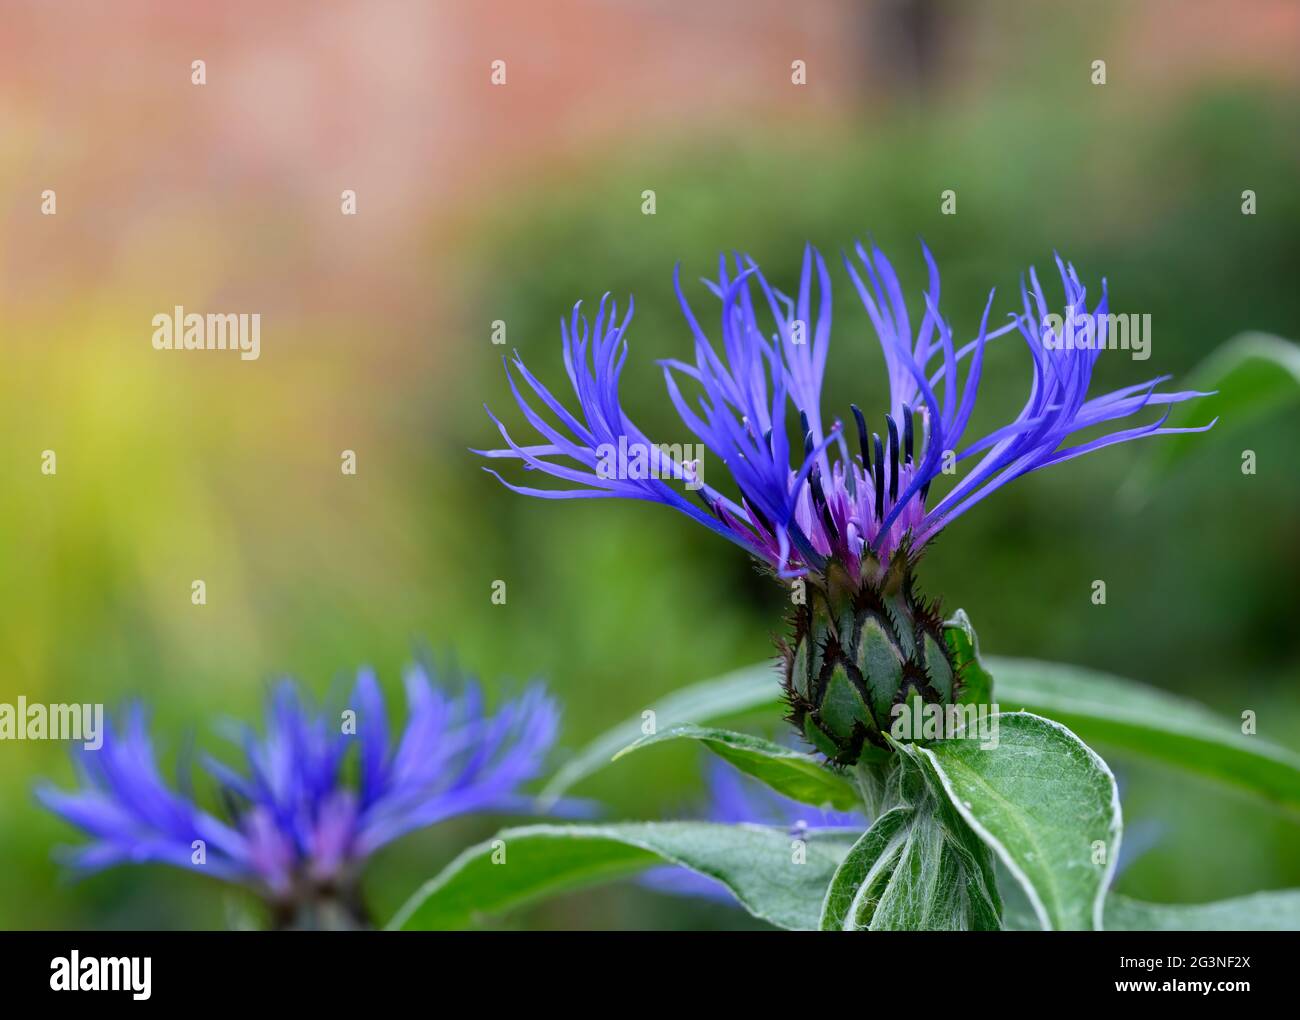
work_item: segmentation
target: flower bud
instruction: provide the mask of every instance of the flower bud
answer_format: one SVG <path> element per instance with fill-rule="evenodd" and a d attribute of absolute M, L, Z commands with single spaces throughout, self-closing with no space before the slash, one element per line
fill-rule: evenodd
<path fill-rule="evenodd" d="M 908 702 L 949 704 L 959 699 L 963 677 L 944 639 L 943 622 L 936 605 L 916 595 L 912 560 L 905 550 L 899 550 L 885 568 L 873 560 L 864 560 L 861 574 L 856 579 L 837 561 L 832 560 L 822 574 L 807 579 L 808 598 L 794 611 L 792 643 L 782 642 L 785 690 L 791 710 L 789 719 L 810 743 L 835 763 L 851 766 L 861 760 L 884 760 L 891 751 L 884 735 L 890 732 L 895 707 Z"/>

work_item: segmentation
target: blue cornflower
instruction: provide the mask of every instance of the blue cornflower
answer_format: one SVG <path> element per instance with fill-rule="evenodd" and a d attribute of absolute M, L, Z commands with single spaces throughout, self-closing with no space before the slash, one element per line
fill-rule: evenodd
<path fill-rule="evenodd" d="M 592 327 L 576 305 L 568 322 L 561 322 L 563 360 L 578 406 L 573 414 L 527 369 L 517 352 L 505 369 L 516 402 L 544 443 L 520 446 L 496 418 L 506 448 L 478 451 L 487 457 L 520 459 L 526 467 L 572 484 L 564 489 L 525 487 L 501 480 L 516 492 L 547 498 L 628 498 L 667 504 L 742 547 L 785 577 L 820 571 L 834 558 L 856 576 L 867 559 L 885 564 L 902 545 L 916 553 L 947 524 L 1013 478 L 1131 438 L 1195 430 L 1164 427 L 1168 406 L 1201 394 L 1156 391 L 1167 375 L 1089 399 L 1092 370 L 1108 336 L 1107 286 L 1090 312 L 1084 287 L 1073 267 L 1056 258 L 1065 296 L 1065 314 L 1053 322 L 1035 270 L 1021 287 L 1022 307 L 1001 329 L 988 330 L 992 291 L 974 338 L 958 348 L 951 325 L 939 314 L 939 272 L 928 248 L 922 247 L 929 274 L 923 314 L 914 330 L 897 274 L 880 249 L 859 244 L 844 265 L 879 338 L 890 388 L 890 406 L 877 433 L 853 404 L 857 454 L 852 454 L 840 419 L 825 426 L 820 405 L 831 331 L 831 284 L 825 261 L 811 245 L 805 249 L 797 297 L 792 299 L 770 285 L 752 258 L 719 259 L 718 279 L 703 281 L 721 304 L 721 353 L 706 334 L 674 275 L 678 298 L 694 339 L 695 359 L 661 361 L 669 396 L 686 426 L 728 471 L 735 490 L 731 496 L 702 481 L 702 465 L 673 456 L 676 447 L 653 443 L 623 412 L 619 391 L 632 308 L 620 319 L 616 302 L 603 298 Z M 1015 420 L 976 438 L 966 434 L 978 393 L 987 342 L 1018 329 L 1032 356 L 1033 378 L 1028 399 Z M 1112 426 L 1148 407 L 1167 409 L 1155 422 L 1123 428 L 1071 445 L 1069 440 L 1084 429 Z M 932 482 L 974 457 L 974 464 L 940 500 L 928 502 Z M 622 463 L 639 455 L 643 470 L 610 470 L 616 451 Z M 696 387 L 694 404 L 683 394 L 683 383 Z M 759 306 L 767 308 L 766 327 L 760 323 Z M 516 380 L 516 372 L 533 395 L 527 396 Z M 797 442 L 787 434 L 798 420 Z"/>
<path fill-rule="evenodd" d="M 264 734 L 242 724 L 231 735 L 244 752 L 242 769 L 205 756 L 202 765 L 216 783 L 225 810 L 214 814 L 200 808 L 188 788 L 178 793 L 159 774 L 144 706 L 129 704 L 117 725 L 107 720 L 101 748 L 74 752 L 82 787 L 69 793 L 45 784 L 36 791 L 42 804 L 91 836 L 92 842 L 67 852 L 68 863 L 79 873 L 120 865 L 162 862 L 251 888 L 266 902 L 279 926 L 335 926 L 367 923 L 358 887 L 361 868 L 371 853 L 406 833 L 470 812 L 527 810 L 532 802 L 518 788 L 537 775 L 558 730 L 558 710 L 540 683 L 488 714 L 478 684 L 467 680 L 456 694 L 433 684 L 425 668 L 413 667 L 404 675 L 409 717 L 395 740 L 391 736 L 382 692 L 372 671 L 360 671 L 349 701 L 335 714 L 309 707 L 293 681 L 279 681 L 269 693 Z"/>
<path fill-rule="evenodd" d="M 561 331 L 565 367 L 577 401 L 576 412 L 567 408 L 529 372 L 517 354 L 505 367 L 515 401 L 544 443 L 520 446 L 494 416 L 507 447 L 481 454 L 521 460 L 527 468 L 571 483 L 566 489 L 523 487 L 501 480 L 512 490 L 545 498 L 628 498 L 668 504 L 740 546 L 792 584 L 793 638 L 780 644 L 791 720 L 811 744 L 841 765 L 891 753 L 887 735 L 894 706 L 916 699 L 942 705 L 969 697 L 962 665 L 947 646 L 937 605 L 919 597 L 913 576 L 918 554 L 942 529 L 998 488 L 1027 473 L 1138 437 L 1207 429 L 1166 428 L 1170 406 L 1202 394 L 1158 391 L 1167 375 L 1091 397 L 1092 372 L 1103 348 L 1129 345 L 1129 333 L 1112 335 L 1106 285 L 1093 305 L 1074 267 L 1055 258 L 1064 294 L 1063 314 L 1053 313 L 1034 269 L 1021 282 L 1021 306 L 998 330 L 988 328 L 995 295 L 991 290 L 973 338 L 959 346 L 939 309 L 940 275 L 928 248 L 921 246 L 929 275 L 922 314 L 914 321 L 894 269 L 878 247 L 858 244 L 844 266 L 881 344 L 890 394 L 882 429 L 873 432 L 859 407 L 851 405 L 856 445 L 838 418 L 825 425 L 820 406 L 831 333 L 831 279 L 821 254 L 806 246 L 796 298 L 776 290 L 747 256 L 720 257 L 717 279 L 703 281 L 720 303 L 719 346 L 709 339 L 674 275 L 677 294 L 694 340 L 695 360 L 661 362 L 669 396 L 686 427 L 730 475 L 729 493 L 704 482 L 703 456 L 687 458 L 675 447 L 653 444 L 622 410 L 619 387 L 632 308 L 621 318 L 606 296 L 591 326 L 576 307 Z M 980 436 L 966 435 L 979 392 L 988 342 L 1017 331 L 1029 350 L 1033 374 L 1028 397 L 1015 419 Z M 1126 422 L 1147 408 L 1164 412 L 1145 425 Z M 932 483 L 951 473 L 952 485 L 931 501 Z"/>

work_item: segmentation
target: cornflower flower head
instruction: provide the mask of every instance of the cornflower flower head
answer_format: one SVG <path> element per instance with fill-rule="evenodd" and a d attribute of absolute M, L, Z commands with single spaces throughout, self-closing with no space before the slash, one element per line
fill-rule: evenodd
<path fill-rule="evenodd" d="M 138 702 L 128 705 L 117 723 L 106 720 L 101 748 L 75 750 L 80 787 L 66 792 L 46 783 L 36 790 L 40 803 L 90 836 L 90 842 L 65 852 L 68 865 L 81 874 L 124 864 L 169 864 L 250 888 L 264 901 L 277 927 L 357 927 L 370 923 L 360 892 L 361 871 L 370 854 L 401 836 L 465 813 L 530 810 L 531 801 L 518 788 L 538 774 L 558 729 L 558 710 L 542 686 L 536 683 L 489 715 L 477 683 L 467 679 L 454 690 L 433 684 L 425 667 L 412 667 L 404 676 L 409 715 L 395 738 L 390 732 L 384 696 L 373 672 L 361 670 L 346 706 L 336 713 L 311 708 L 293 681 L 279 681 L 269 693 L 263 733 L 246 724 L 234 727 L 231 735 L 244 754 L 242 768 L 205 755 L 202 765 L 215 784 L 224 810 L 212 813 L 199 807 L 186 777 L 175 789 L 159 773 L 145 707 Z"/>
<path fill-rule="evenodd" d="M 960 344 L 939 309 L 940 275 L 933 256 L 921 245 L 929 277 L 918 319 L 908 307 L 898 276 L 880 248 L 858 244 L 843 258 L 845 271 L 878 337 L 889 388 L 889 408 L 870 418 L 856 405 L 827 423 L 821 406 L 831 332 L 831 280 L 824 258 L 806 246 L 795 297 L 772 287 L 752 258 L 720 257 L 717 279 L 703 281 L 721 307 L 712 341 L 674 275 L 677 295 L 694 343 L 694 359 L 661 362 L 668 395 L 683 423 L 730 476 L 729 491 L 704 483 L 701 459 L 683 460 L 670 446 L 653 443 L 622 410 L 620 387 L 632 307 L 620 319 L 615 303 L 604 297 L 592 325 L 577 306 L 561 328 L 563 360 L 577 405 L 573 412 L 528 370 L 517 353 L 505 365 L 515 401 L 542 443 L 520 445 L 492 413 L 506 446 L 477 453 L 522 461 L 525 468 L 567 483 L 562 489 L 524 486 L 497 477 L 515 492 L 548 499 L 625 498 L 666 504 L 741 547 L 797 591 L 792 638 L 781 645 L 791 719 L 810 742 L 837 763 L 852 764 L 865 754 L 884 754 L 892 706 L 911 701 L 949 703 L 962 696 L 963 671 L 946 646 L 937 606 L 917 596 L 913 574 L 918 555 L 941 530 L 1014 478 L 1118 443 L 1191 429 L 1166 427 L 1170 406 L 1202 394 L 1159 390 L 1167 375 L 1091 397 L 1092 370 L 1107 343 L 1110 320 L 1105 281 L 1093 305 L 1074 266 L 1055 258 L 1064 296 L 1064 315 L 1054 315 L 1035 270 L 1020 285 L 1020 307 L 1001 328 L 989 329 L 995 293 L 991 291 L 972 338 Z M 1015 419 L 980 435 L 968 435 L 991 340 L 1016 332 L 1028 348 L 1033 373 L 1028 396 Z M 940 498 L 931 499 L 932 483 L 950 473 L 956 480 Z M 1159 412 L 1154 421 L 1131 425 L 1130 419 L 1147 409 Z"/>

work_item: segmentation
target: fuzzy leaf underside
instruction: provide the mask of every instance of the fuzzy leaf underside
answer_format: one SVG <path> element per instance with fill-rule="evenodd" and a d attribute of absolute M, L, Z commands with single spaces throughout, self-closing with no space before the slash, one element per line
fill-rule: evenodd
<path fill-rule="evenodd" d="M 851 849 L 831 881 L 822 908 L 821 929 L 842 931 L 997 930 L 1001 927 L 1000 910 L 987 850 L 967 827 L 935 811 L 933 802 L 898 806 L 885 813 Z"/>
<path fill-rule="evenodd" d="M 869 931 L 971 930 L 991 931 L 1001 929 L 1000 908 L 995 891 L 985 883 L 986 869 L 981 866 L 989 851 L 971 833 L 958 833 L 941 822 L 937 814 L 925 812 L 916 816 L 893 873 L 870 916 Z"/>
<path fill-rule="evenodd" d="M 852 847 L 836 871 L 827 889 L 821 912 L 820 929 L 827 931 L 851 930 L 857 927 L 857 917 L 867 911 L 874 911 L 874 904 L 865 901 L 878 898 L 898 859 L 911 827 L 914 812 L 911 807 L 900 805 L 880 816 Z"/>

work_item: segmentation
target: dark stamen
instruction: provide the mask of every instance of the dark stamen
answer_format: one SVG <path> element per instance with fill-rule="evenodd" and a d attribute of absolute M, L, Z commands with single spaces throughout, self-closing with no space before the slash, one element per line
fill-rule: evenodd
<path fill-rule="evenodd" d="M 805 457 L 811 456 L 814 447 L 812 434 L 810 430 L 807 415 L 800 411 L 800 419 L 802 431 L 804 439 L 804 449 Z"/>
<path fill-rule="evenodd" d="M 891 503 L 897 499 L 898 491 L 899 458 L 899 440 L 897 424 L 891 416 L 886 416 L 889 439 L 890 497 Z"/>
<path fill-rule="evenodd" d="M 851 409 L 856 422 L 863 466 L 867 475 L 871 476 L 872 468 L 866 424 L 863 414 L 857 405 L 851 404 Z"/>
<path fill-rule="evenodd" d="M 914 432 L 913 410 L 908 404 L 903 404 L 902 408 L 904 419 L 904 445 L 905 463 L 911 464 L 913 460 Z"/>
<path fill-rule="evenodd" d="M 828 535 L 833 545 L 838 537 L 838 531 L 829 510 L 818 469 L 814 469 L 809 475 L 809 482 L 814 504 L 821 516 L 826 527 Z"/>
<path fill-rule="evenodd" d="M 881 520 L 883 516 L 884 482 L 884 458 L 881 440 L 878 434 L 873 433 L 873 443 L 877 468 L 874 474 L 874 491 L 876 520 Z"/>

